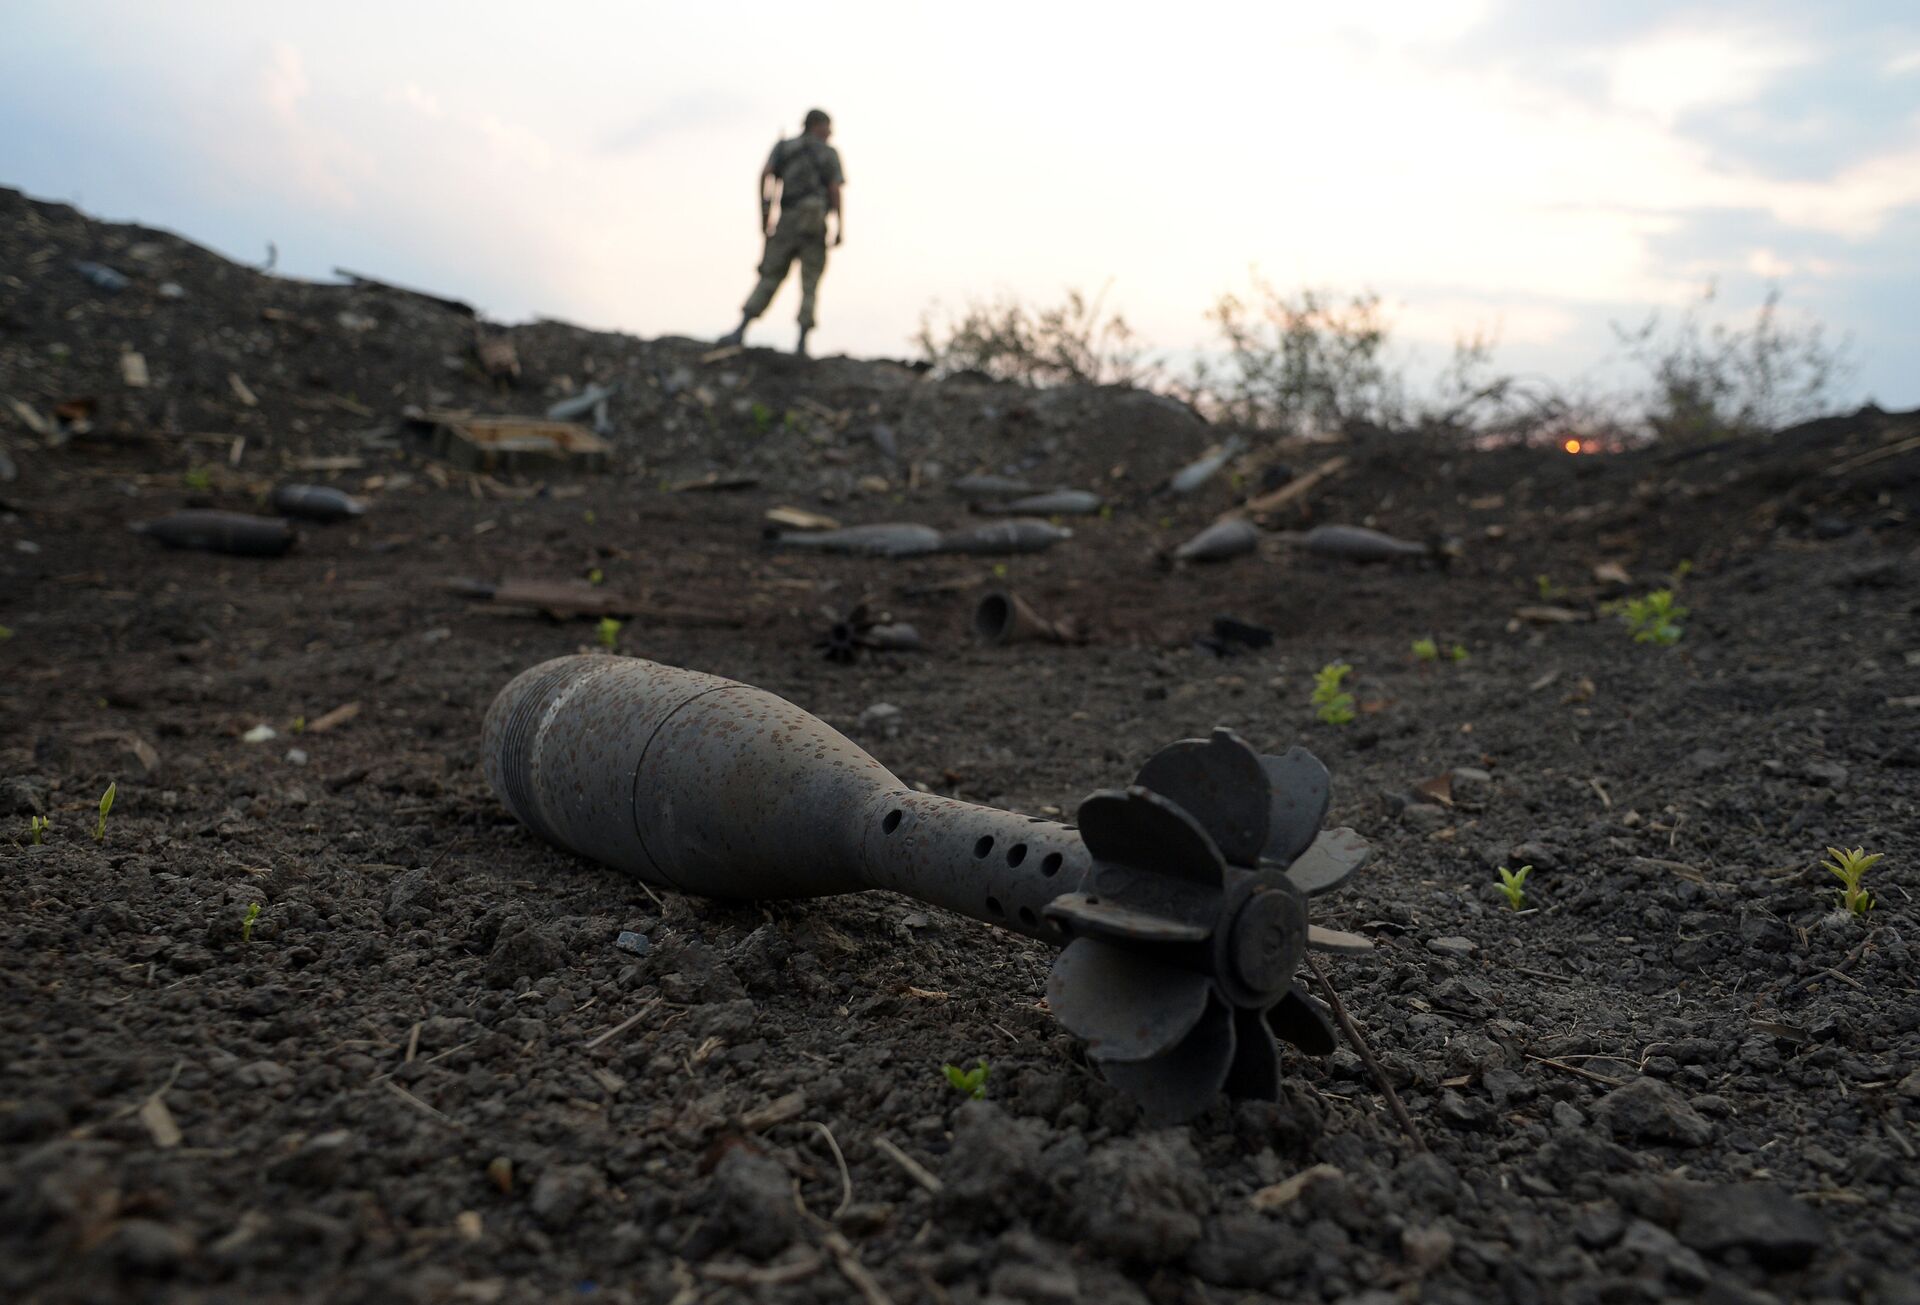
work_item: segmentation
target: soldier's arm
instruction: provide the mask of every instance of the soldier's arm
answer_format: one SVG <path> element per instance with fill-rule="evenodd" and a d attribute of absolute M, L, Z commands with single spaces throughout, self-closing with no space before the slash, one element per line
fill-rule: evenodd
<path fill-rule="evenodd" d="M 827 186 L 828 209 L 835 219 L 835 246 L 844 242 L 844 231 L 845 223 L 842 198 L 842 185 L 837 182 L 830 182 Z"/>

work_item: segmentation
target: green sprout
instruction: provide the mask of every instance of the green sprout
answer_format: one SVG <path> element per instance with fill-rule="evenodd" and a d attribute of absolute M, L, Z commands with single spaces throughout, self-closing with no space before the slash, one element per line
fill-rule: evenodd
<path fill-rule="evenodd" d="M 297 715 L 292 720 L 289 727 L 291 732 L 295 734 L 303 733 L 307 724 L 306 718 L 302 715 Z"/>
<path fill-rule="evenodd" d="M 604 570 L 596 567 L 589 570 L 587 574 L 587 582 L 593 586 L 599 586 L 603 584 L 605 580 Z"/>
<path fill-rule="evenodd" d="M 1457 664 L 1462 663 L 1469 659 L 1470 655 L 1463 644 L 1455 643 L 1448 650 L 1447 655 L 1449 660 Z"/>
<path fill-rule="evenodd" d="M 117 790 L 117 782 L 111 782 L 98 802 L 98 820 L 94 835 L 96 842 L 105 842 L 107 818 L 113 806 Z"/>
<path fill-rule="evenodd" d="M 1539 599 L 1544 602 L 1554 600 L 1564 596 L 1565 590 L 1554 584 L 1550 576 L 1544 574 L 1540 574 L 1535 577 L 1536 586 Z"/>
<path fill-rule="evenodd" d="M 251 902 L 248 907 L 244 917 L 241 929 L 242 944 L 250 944 L 254 926 L 261 913 L 261 908 L 259 902 Z"/>
<path fill-rule="evenodd" d="M 1530 865 L 1524 865 L 1516 873 L 1503 866 L 1497 867 L 1500 878 L 1500 888 L 1507 898 L 1513 911 L 1517 912 L 1523 909 L 1525 904 L 1524 883 L 1534 867 Z"/>
<path fill-rule="evenodd" d="M 1003 563 L 995 563 L 992 568 L 992 574 L 998 579 L 1005 579 L 1009 573 L 1007 565 Z"/>
<path fill-rule="evenodd" d="M 766 404 L 756 401 L 751 405 L 750 414 L 753 425 L 758 432 L 764 433 L 771 428 L 774 418 L 773 410 Z"/>
<path fill-rule="evenodd" d="M 1875 898 L 1859 885 L 1866 871 L 1883 859 L 1884 854 L 1865 854 L 1863 848 L 1856 848 L 1849 851 L 1828 846 L 1827 850 L 1833 860 L 1820 863 L 1842 881 L 1843 887 L 1840 900 L 1843 907 L 1856 916 L 1865 917 L 1875 904 Z"/>
<path fill-rule="evenodd" d="M 13 631 L 8 627 L 0 624 L 0 642 L 5 642 L 13 637 Z"/>
<path fill-rule="evenodd" d="M 196 492 L 208 492 L 212 486 L 211 471 L 206 467 L 195 467 L 190 469 L 183 474 L 183 481 L 187 488 Z"/>
<path fill-rule="evenodd" d="M 1437 661 L 1439 656 L 1439 651 L 1436 641 L 1430 637 L 1415 640 L 1412 644 L 1412 655 L 1420 662 L 1429 663 Z"/>
<path fill-rule="evenodd" d="M 623 623 L 612 617 L 603 617 L 596 628 L 598 642 L 604 647 L 610 651 L 614 649 Z"/>
<path fill-rule="evenodd" d="M 583 514 L 584 523 L 589 526 L 596 524 L 597 520 L 597 513 L 592 509 L 586 509 Z"/>
<path fill-rule="evenodd" d="M 1679 623 L 1688 613 L 1688 608 L 1675 602 L 1671 589 L 1653 590 L 1643 597 L 1630 600 L 1620 609 L 1622 618 L 1630 629 L 1636 642 L 1669 645 L 1679 642 L 1683 632 Z"/>
<path fill-rule="evenodd" d="M 1671 580 L 1677 585 L 1687 577 L 1695 567 L 1691 559 L 1683 559 L 1676 564 L 1671 573 Z"/>
<path fill-rule="evenodd" d="M 49 817 L 38 815 L 30 815 L 28 824 L 30 845 L 42 845 L 45 831 L 49 828 L 50 822 Z"/>
<path fill-rule="evenodd" d="M 986 1095 L 986 1082 L 988 1075 L 988 1061 L 982 1056 L 973 1069 L 963 1070 L 949 1063 L 943 1065 L 943 1072 L 949 1084 L 956 1090 L 974 1099 L 984 1099 Z"/>
<path fill-rule="evenodd" d="M 1342 690 L 1342 682 L 1353 668 L 1344 662 L 1329 663 L 1316 673 L 1311 702 L 1316 707 L 1318 719 L 1327 724 L 1343 725 L 1355 720 L 1355 704 L 1352 695 Z"/>

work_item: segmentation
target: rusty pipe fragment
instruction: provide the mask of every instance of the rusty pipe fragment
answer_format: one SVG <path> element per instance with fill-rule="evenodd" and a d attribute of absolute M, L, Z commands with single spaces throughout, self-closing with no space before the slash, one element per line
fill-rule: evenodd
<path fill-rule="evenodd" d="M 1069 644 L 1084 642 L 1085 637 L 1072 617 L 1050 620 L 1040 615 L 1020 596 L 1010 591 L 996 590 L 984 595 L 975 608 L 972 620 L 973 631 L 980 642 L 994 646 L 1036 641 Z"/>
<path fill-rule="evenodd" d="M 1263 757 L 1227 729 L 1168 746 L 1147 762 L 1130 787 L 1091 794 L 1070 825 L 913 791 L 847 738 L 789 702 L 746 684 L 635 659 L 585 654 L 546 662 L 522 673 L 500 692 L 485 718 L 483 760 L 490 786 L 515 816 L 546 841 L 673 891 L 727 899 L 805 898 L 871 890 L 889 890 L 1061 948 L 1046 990 L 1051 1008 L 1107 1079 L 1137 1098 L 1151 1121 L 1176 1122 L 1200 1113 L 1221 1093 L 1274 1099 L 1280 1086 L 1275 1035 L 1315 1054 L 1332 1050 L 1334 1033 L 1323 1009 L 1293 982 L 1308 947 L 1364 951 L 1368 940 L 1308 925 L 1307 899 L 1337 887 L 1367 858 L 1367 845 L 1350 830 L 1321 831 L 1329 793 L 1328 772 L 1304 749 Z"/>

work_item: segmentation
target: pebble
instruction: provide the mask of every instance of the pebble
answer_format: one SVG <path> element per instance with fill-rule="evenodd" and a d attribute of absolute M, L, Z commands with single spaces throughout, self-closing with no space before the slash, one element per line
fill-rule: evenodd
<path fill-rule="evenodd" d="M 1465 810 L 1480 810 L 1487 806 L 1491 797 L 1492 777 L 1488 771 L 1472 767 L 1458 767 L 1451 772 L 1451 795 L 1456 806 Z"/>
<path fill-rule="evenodd" d="M 513 931 L 505 933 L 497 940 L 485 966 L 484 976 L 489 986 L 508 988 L 521 976 L 538 979 L 562 967 L 567 961 L 566 952 L 559 944 L 536 929 L 525 925 Z"/>
<path fill-rule="evenodd" d="M 1470 939 L 1460 936 L 1443 936 L 1428 940 L 1426 947 L 1430 952 L 1447 957 L 1464 958 L 1478 950 L 1477 945 Z"/>
<path fill-rule="evenodd" d="M 529 1201 L 529 1210 L 540 1224 L 551 1231 L 562 1231 L 570 1227 L 591 1199 L 598 1180 L 597 1172 L 585 1165 L 557 1165 L 544 1171 L 534 1185 Z"/>
<path fill-rule="evenodd" d="M 303 766 L 308 763 L 309 755 L 303 748 L 290 748 L 283 758 L 287 763 L 298 766 Z"/>
<path fill-rule="evenodd" d="M 1413 828 L 1424 831 L 1431 831 L 1446 825 L 1450 819 L 1449 813 L 1443 808 L 1435 804 L 1425 803 L 1411 803 L 1401 812 L 1402 820 Z"/>
<path fill-rule="evenodd" d="M 888 737 L 896 737 L 902 725 L 904 714 L 900 708 L 888 702 L 879 702 L 871 705 L 860 713 L 857 723 L 862 731 L 877 731 Z"/>
<path fill-rule="evenodd" d="M 636 956 L 646 956 L 652 947 L 647 935 L 628 930 L 624 930 L 619 933 L 614 942 L 616 948 Z"/>
<path fill-rule="evenodd" d="M 1837 789 L 1846 785 L 1849 775 L 1847 767 L 1837 761 L 1825 760 L 1811 760 L 1802 765 L 1802 775 L 1815 785 Z"/>

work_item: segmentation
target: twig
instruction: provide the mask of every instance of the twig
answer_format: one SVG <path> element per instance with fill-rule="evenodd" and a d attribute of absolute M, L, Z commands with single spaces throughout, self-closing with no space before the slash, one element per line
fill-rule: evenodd
<path fill-rule="evenodd" d="M 903 1151 L 883 1135 L 876 1135 L 873 1140 L 878 1149 L 901 1168 L 913 1181 L 930 1193 L 937 1194 L 943 1190 L 943 1184 L 940 1179 Z"/>
<path fill-rule="evenodd" d="M 656 997 L 648 1000 L 635 1013 L 619 1024 L 593 1038 L 583 1045 L 583 1050 L 593 1050 L 630 1029 L 636 1024 L 655 1006 L 659 1004 L 660 999 Z"/>
<path fill-rule="evenodd" d="M 1562 983 L 1570 983 L 1575 981 L 1567 976 L 1516 965 L 1510 965 L 1505 967 L 1520 974 Z"/>
<path fill-rule="evenodd" d="M 459 1122 L 387 1078 L 381 1081 L 381 1085 L 402 1100 L 455 1130 L 465 1132 L 464 1126 Z"/>
<path fill-rule="evenodd" d="M 1623 1081 L 1589 1071 L 1561 1060 L 1526 1053 L 1527 1060 L 1554 1068 L 1609 1087 L 1619 1087 L 1623 1085 Z"/>
<path fill-rule="evenodd" d="M 1222 519 L 1243 515 L 1252 516 L 1267 514 L 1304 497 L 1322 481 L 1344 470 L 1350 459 L 1341 455 L 1329 459 L 1318 467 L 1270 493 L 1256 497 L 1222 515 Z"/>
<path fill-rule="evenodd" d="M 891 1299 L 860 1261 L 854 1248 L 838 1230 L 830 1230 L 823 1235 L 822 1242 L 834 1259 L 840 1271 L 859 1293 L 865 1305 L 892 1305 Z"/>
<path fill-rule="evenodd" d="M 701 1278 L 724 1285 L 741 1287 L 758 1286 L 781 1286 L 799 1282 L 818 1272 L 825 1264 L 817 1254 L 810 1254 L 806 1257 L 786 1264 L 763 1266 L 732 1264 L 703 1264 L 694 1270 Z"/>
<path fill-rule="evenodd" d="M 836 1221 L 851 1204 L 853 1189 L 849 1168 L 833 1134 L 826 1124 L 817 1121 L 806 1121 L 818 1130 L 826 1142 L 832 1154 L 841 1177 L 843 1186 L 843 1196 L 830 1217 Z"/>
<path fill-rule="evenodd" d="M 1374 1077 L 1393 1114 L 1418 1151 L 1427 1150 L 1419 1131 L 1357 1025 L 1349 1015 L 1335 990 L 1315 957 L 1308 952 L 1306 963 L 1328 999 L 1332 1011 L 1345 1034 Z"/>

